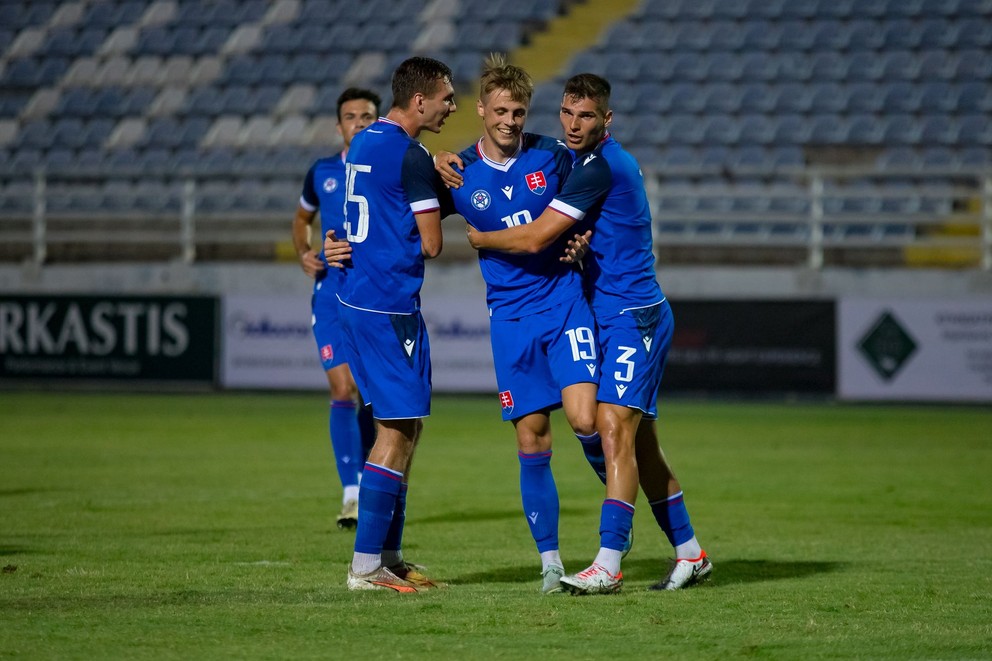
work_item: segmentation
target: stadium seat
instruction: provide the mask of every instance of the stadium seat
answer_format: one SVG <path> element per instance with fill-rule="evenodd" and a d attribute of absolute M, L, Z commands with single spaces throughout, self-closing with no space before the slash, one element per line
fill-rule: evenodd
<path fill-rule="evenodd" d="M 903 81 L 898 81 L 887 86 L 883 94 L 882 104 L 886 113 L 914 113 L 920 109 L 921 101 L 921 92 L 914 84 Z"/>

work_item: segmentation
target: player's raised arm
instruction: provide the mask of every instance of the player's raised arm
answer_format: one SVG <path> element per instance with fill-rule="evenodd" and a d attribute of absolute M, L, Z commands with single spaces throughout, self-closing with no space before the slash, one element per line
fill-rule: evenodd
<path fill-rule="evenodd" d="M 459 188 L 463 185 L 464 179 L 460 171 L 464 171 L 464 163 L 458 155 L 445 151 L 441 151 L 433 157 L 434 166 L 444 184 L 448 188 Z"/>
<path fill-rule="evenodd" d="M 478 250 L 484 249 L 518 254 L 537 253 L 547 248 L 576 222 L 573 218 L 549 207 L 533 222 L 502 230 L 490 232 L 481 232 L 469 225 L 467 227 L 468 239 L 471 246 Z"/>

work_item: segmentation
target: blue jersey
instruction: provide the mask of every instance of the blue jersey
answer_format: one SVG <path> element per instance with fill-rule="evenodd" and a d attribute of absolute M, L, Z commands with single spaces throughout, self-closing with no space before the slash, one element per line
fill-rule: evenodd
<path fill-rule="evenodd" d="M 377 312 L 407 314 L 418 311 L 424 274 L 424 259 L 415 214 L 439 210 L 438 192 L 440 181 L 428 151 L 398 124 L 385 118 L 379 120 L 355 136 L 348 152 L 346 162 L 347 173 L 345 209 L 347 236 L 352 246 L 352 267 L 348 268 L 339 295 L 341 301 L 353 307 Z"/>
<path fill-rule="evenodd" d="M 300 206 L 311 212 L 319 211 L 321 222 L 321 238 L 332 228 L 338 237 L 344 238 L 345 165 L 344 156 L 341 152 L 330 157 L 319 159 L 308 170 L 299 202 Z M 340 269 L 326 268 L 314 278 L 321 285 L 315 288 L 315 295 L 319 294 L 320 298 L 333 298 L 337 291 L 343 274 Z M 318 253 L 320 259 L 326 263 L 322 250 Z"/>
<path fill-rule="evenodd" d="M 471 225 L 481 231 L 493 231 L 531 222 L 541 214 L 561 188 L 572 167 L 572 154 L 561 142 L 544 136 L 524 133 L 519 151 L 505 163 L 494 162 L 482 153 L 481 142 L 459 153 L 464 165 L 464 186 L 451 191 L 454 207 Z M 514 319 L 546 310 L 582 296 L 581 279 L 575 268 L 559 261 L 564 251 L 563 239 L 537 255 L 520 255 L 484 250 L 479 251 L 480 268 L 487 285 L 487 301 L 492 319 Z"/>
<path fill-rule="evenodd" d="M 608 134 L 595 149 L 577 158 L 572 172 L 562 190 L 548 206 L 578 221 L 592 221 L 594 231 L 586 267 L 586 275 L 591 305 L 596 316 L 619 314 L 626 310 L 656 304 L 664 298 L 655 276 L 650 209 L 640 168 L 635 159 Z"/>

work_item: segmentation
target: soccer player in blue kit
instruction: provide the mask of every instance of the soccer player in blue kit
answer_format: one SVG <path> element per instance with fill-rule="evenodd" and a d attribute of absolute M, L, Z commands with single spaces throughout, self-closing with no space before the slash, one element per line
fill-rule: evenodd
<path fill-rule="evenodd" d="M 479 254 L 480 266 L 487 288 L 492 348 L 503 420 L 512 421 L 516 433 L 523 509 L 542 562 L 542 593 L 561 592 L 560 580 L 564 572 L 558 541 L 559 498 L 551 467 L 552 445 L 550 411 L 561 406 L 595 470 L 606 480 L 603 452 L 595 424 L 599 360 L 594 319 L 584 296 L 578 268 L 559 259 L 565 253 L 562 240 L 535 254 L 512 254 L 483 250 Z M 545 210 L 572 169 L 572 155 L 559 140 L 523 132 L 533 87 L 531 78 L 522 68 L 507 64 L 504 56 L 493 54 L 484 62 L 477 108 L 485 130 L 477 143 L 458 154 L 464 185 L 451 190 L 454 207 L 475 229 L 490 231 L 531 222 Z M 439 165 L 449 155 L 438 154 Z"/>
<path fill-rule="evenodd" d="M 424 129 L 438 134 L 447 116 L 456 110 L 450 67 L 432 58 L 412 57 L 399 64 L 392 77 L 393 104 L 387 114 L 354 137 L 346 159 L 346 235 L 351 247 L 351 260 L 339 292 L 346 350 L 352 361 L 352 371 L 365 402 L 371 404 L 377 427 L 376 440 L 367 460 L 360 487 L 359 514 L 354 553 L 346 581 L 350 590 L 389 590 L 406 593 L 437 587 L 418 567 L 404 560 L 401 549 L 410 466 L 422 428 L 422 418 L 430 414 L 431 384 L 429 342 L 419 307 L 425 260 L 438 256 L 442 250 L 441 209 L 437 190 L 443 190 L 427 150 L 416 139 Z M 325 234 L 325 249 L 336 233 Z"/>
<path fill-rule="evenodd" d="M 651 589 L 674 590 L 692 585 L 710 576 L 712 565 L 696 539 L 684 502 L 681 487 L 659 446 L 654 431 L 658 391 L 673 330 L 672 312 L 655 278 L 650 211 L 638 163 L 610 136 L 609 82 L 593 74 L 579 74 L 566 81 L 560 113 L 566 145 L 576 153 L 575 167 L 564 186 L 541 216 L 531 222 L 493 232 L 481 232 L 468 224 L 469 242 L 474 248 L 532 255 L 546 249 L 578 222 L 591 222 L 594 230 L 585 275 L 603 357 L 596 426 L 602 438 L 607 467 L 606 496 L 601 508 L 600 550 L 590 568 L 561 579 L 562 589 L 573 594 L 617 593 L 623 585 L 620 557 L 631 528 L 638 485 L 644 490 L 655 517 L 674 548 L 676 557 L 668 575 Z"/>
<path fill-rule="evenodd" d="M 341 349 L 337 294 L 344 273 L 337 269 L 328 269 L 322 254 L 314 251 L 310 244 L 310 231 L 315 215 L 320 212 L 322 236 L 332 229 L 343 236 L 345 187 L 345 158 L 353 137 L 377 119 L 381 98 L 372 91 L 348 87 L 337 99 L 337 129 L 343 140 L 343 150 L 329 157 L 318 159 L 308 170 L 292 227 L 292 240 L 303 270 L 314 282 L 311 300 L 313 333 L 317 343 L 319 358 L 327 376 L 330 394 L 329 429 L 332 448 L 343 491 L 342 508 L 335 521 L 340 529 L 352 529 L 357 524 L 359 484 L 366 453 L 374 441 L 374 430 L 369 409 L 361 406 L 356 417 L 358 391 L 347 358 Z"/>

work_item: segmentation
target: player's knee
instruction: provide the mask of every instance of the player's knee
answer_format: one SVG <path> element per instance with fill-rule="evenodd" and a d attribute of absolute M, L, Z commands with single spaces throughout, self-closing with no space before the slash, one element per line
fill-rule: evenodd
<path fill-rule="evenodd" d="M 569 422 L 575 434 L 582 436 L 589 436 L 596 432 L 596 417 L 592 412 L 569 416 Z"/>

